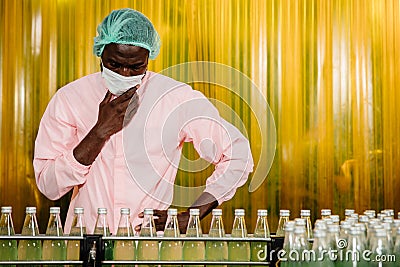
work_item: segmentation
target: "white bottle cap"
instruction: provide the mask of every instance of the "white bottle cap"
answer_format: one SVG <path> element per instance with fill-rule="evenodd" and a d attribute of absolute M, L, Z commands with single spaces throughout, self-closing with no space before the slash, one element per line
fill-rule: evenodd
<path fill-rule="evenodd" d="M 257 215 L 260 216 L 268 216 L 268 210 L 263 209 L 259 209 L 257 212 Z"/>
<path fill-rule="evenodd" d="M 177 209 L 173 208 L 169 208 L 167 212 L 168 215 L 173 216 L 177 215 L 178 213 Z"/>
<path fill-rule="evenodd" d="M 284 230 L 287 231 L 294 231 L 295 226 L 295 222 L 293 221 L 287 221 L 284 225 Z"/>
<path fill-rule="evenodd" d="M 2 207 L 1 208 L 1 213 L 11 213 L 12 211 L 12 207 L 10 206 L 4 206 Z"/>
<path fill-rule="evenodd" d="M 60 213 L 60 207 L 50 207 L 50 214 L 55 214 Z"/>
<path fill-rule="evenodd" d="M 322 209 L 321 211 L 321 215 L 324 216 L 330 216 L 331 214 L 331 210 L 329 209 Z"/>
<path fill-rule="evenodd" d="M 311 211 L 309 210 L 301 210 L 300 215 L 301 216 L 311 216 Z"/>
<path fill-rule="evenodd" d="M 98 208 L 98 214 L 107 214 L 107 208 Z"/>
<path fill-rule="evenodd" d="M 212 215 L 217 216 L 222 216 L 222 209 L 213 209 L 212 211 Z"/>
<path fill-rule="evenodd" d="M 306 219 L 302 218 L 295 218 L 295 222 L 296 226 L 306 226 Z"/>
<path fill-rule="evenodd" d="M 77 214 L 83 214 L 84 212 L 84 208 L 80 207 L 76 207 L 75 209 L 74 207 L 74 213 Z"/>
<path fill-rule="evenodd" d="M 123 215 L 130 215 L 130 209 L 128 208 L 121 208 L 120 210 L 120 214 Z"/>
<path fill-rule="evenodd" d="M 36 207 L 26 207 L 26 213 L 28 213 L 33 214 L 31 213 L 36 213 Z"/>
<path fill-rule="evenodd" d="M 235 216 L 244 216 L 245 214 L 245 210 L 243 209 L 235 209 Z"/>
<path fill-rule="evenodd" d="M 151 208 L 145 208 L 144 211 L 144 215 L 153 215 L 154 213 L 153 209 Z"/>
<path fill-rule="evenodd" d="M 333 223 L 339 223 L 340 222 L 340 218 L 339 215 L 331 215 L 330 217 Z"/>
<path fill-rule="evenodd" d="M 280 216 L 283 217 L 289 217 L 290 215 L 290 211 L 288 210 L 280 210 Z"/>
<path fill-rule="evenodd" d="M 197 214 L 197 216 L 200 215 L 200 210 L 198 209 L 190 209 L 190 215 L 196 216 Z"/>
<path fill-rule="evenodd" d="M 349 216 L 354 213 L 355 213 L 355 210 L 353 209 L 345 209 L 345 216 Z"/>

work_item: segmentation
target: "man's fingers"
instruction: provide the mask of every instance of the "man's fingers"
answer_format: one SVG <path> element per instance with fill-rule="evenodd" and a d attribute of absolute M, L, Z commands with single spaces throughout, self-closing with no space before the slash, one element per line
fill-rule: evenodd
<path fill-rule="evenodd" d="M 102 104 L 110 102 L 111 98 L 112 98 L 112 94 L 111 92 L 107 90 L 107 92 L 104 98 L 101 103 Z"/>

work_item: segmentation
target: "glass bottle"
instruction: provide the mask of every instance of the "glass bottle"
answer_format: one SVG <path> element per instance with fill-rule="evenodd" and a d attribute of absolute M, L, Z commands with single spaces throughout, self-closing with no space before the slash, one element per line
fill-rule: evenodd
<path fill-rule="evenodd" d="M 66 245 L 65 240 L 43 240 L 42 260 L 55 261 L 66 260 Z M 63 232 L 62 225 L 60 217 L 60 207 L 50 207 L 50 214 L 48 223 L 46 231 L 46 236 L 50 236 L 61 237 L 63 236 Z"/>
<path fill-rule="evenodd" d="M 321 212 L 321 219 L 328 218 L 332 215 L 331 210 L 329 209 L 322 209 Z"/>
<path fill-rule="evenodd" d="M 228 245 L 228 257 L 229 261 L 241 261 L 246 262 L 250 261 L 250 246 L 249 242 L 245 241 L 230 241 Z M 247 230 L 244 216 L 245 216 L 245 209 L 235 209 L 235 216 L 233 225 L 232 230 L 231 237 L 244 239 L 247 238 Z M 231 265 L 234 266 L 248 266 L 246 265 Z"/>
<path fill-rule="evenodd" d="M 350 216 L 355 213 L 355 210 L 353 209 L 345 209 L 345 219 L 350 218 L 348 217 L 352 217 Z"/>
<path fill-rule="evenodd" d="M 12 207 L 8 206 L 3 206 L 5 207 L 1 207 L 0 228 L 0 236 L 14 236 L 15 234 L 12 217 Z M 0 240 L 0 261 L 16 261 L 18 253 L 17 246 L 17 240 L 8 239 L 10 240 Z"/>
<path fill-rule="evenodd" d="M 267 261 L 268 249 L 268 245 L 267 241 L 270 237 L 270 233 L 268 221 L 268 211 L 266 210 L 261 210 L 261 209 L 257 211 L 257 213 L 258 219 L 257 217 L 256 225 L 253 236 L 256 238 L 261 238 L 265 239 L 265 242 L 259 241 L 255 242 L 255 241 L 251 242 L 251 261 L 261 262 L 262 261 Z"/>
<path fill-rule="evenodd" d="M 281 261 L 280 266 L 283 267 L 288 267 L 293 265 L 293 263 L 290 258 L 290 252 L 293 251 L 294 245 L 294 236 L 295 222 L 293 221 L 287 221 L 289 222 L 285 223 L 284 230 L 285 233 L 283 247 L 284 254 L 282 255 L 281 256 Z"/>
<path fill-rule="evenodd" d="M 158 241 L 150 240 L 139 240 L 137 248 L 137 260 L 141 260 L 148 261 L 154 260 L 155 261 L 159 259 L 159 248 Z M 141 227 L 140 233 L 140 237 L 157 237 L 153 214 L 153 209 L 147 208 L 144 210 L 144 214 L 143 221 Z M 142 266 L 156 266 L 154 265 L 139 265 Z"/>
<path fill-rule="evenodd" d="M 42 245 L 41 240 L 31 239 L 25 240 L 20 240 L 18 246 L 18 260 L 27 261 L 34 261 L 41 260 L 42 256 Z M 39 234 L 37 219 L 36 214 L 36 207 L 26 207 L 26 215 L 24 221 L 23 228 L 22 226 L 21 236 L 38 236 Z M 39 265 L 28 265 L 31 266 L 41 266 Z"/>
<path fill-rule="evenodd" d="M 183 246 L 183 261 L 204 261 L 205 257 L 205 245 L 203 241 L 184 241 Z M 186 233 L 186 237 L 197 238 L 202 236 L 202 232 L 199 215 L 200 213 L 199 209 L 190 209 L 189 213 L 190 215 Z M 204 265 L 185 265 L 188 266 L 195 266 L 199 267 Z"/>
<path fill-rule="evenodd" d="M 294 232 L 293 249 L 294 250 L 290 252 L 292 253 L 291 261 L 293 261 L 297 264 L 294 265 L 298 265 L 302 266 L 306 265 L 306 264 L 303 252 L 304 251 L 309 249 L 309 244 L 306 237 L 306 231 L 304 227 L 295 225 Z"/>
<path fill-rule="evenodd" d="M 118 261 L 119 260 L 132 261 L 136 259 L 136 255 L 135 254 L 136 250 L 135 241 L 133 240 L 115 240 L 113 254 L 114 252 L 114 260 Z M 130 223 L 130 208 L 120 208 L 120 218 L 119 222 L 116 236 L 121 237 L 133 237 L 134 233 L 132 227 Z M 128 265 L 114 265 L 117 266 L 130 266 Z M 133 266 L 135 265 L 130 265 Z"/>
<path fill-rule="evenodd" d="M 162 241 L 160 249 L 160 260 L 167 261 L 178 261 L 182 260 L 182 242 L 177 240 L 178 241 Z M 170 208 L 167 212 L 167 216 L 168 215 L 164 231 L 164 237 L 172 238 L 170 237 L 178 238 L 180 237 L 180 233 L 177 215 L 178 213 L 177 209 Z M 166 267 L 173 266 L 175 265 L 162 265 Z"/>
<path fill-rule="evenodd" d="M 74 216 L 71 229 L 69 236 L 79 236 L 83 237 L 84 234 L 86 234 L 86 225 L 84 219 L 84 209 L 80 207 L 76 207 L 78 208 L 74 208 Z M 80 258 L 80 240 L 68 240 L 67 245 L 67 260 L 72 261 L 78 261 Z"/>
<path fill-rule="evenodd" d="M 334 214 L 330 216 L 331 220 L 333 224 L 339 225 L 340 221 L 340 219 L 339 215 Z"/>
<path fill-rule="evenodd" d="M 289 221 L 290 211 L 288 210 L 280 210 L 280 217 L 278 223 L 277 231 L 276 232 L 276 236 L 281 237 L 285 237 L 284 226 L 287 221 Z"/>
<path fill-rule="evenodd" d="M 105 208 L 98 208 L 98 213 L 95 226 L 94 234 L 101 235 L 104 237 L 108 237 L 110 236 L 110 232 L 107 217 L 107 209 Z M 105 240 L 104 243 L 104 259 L 107 260 L 112 260 L 113 258 L 113 246 L 111 240 Z"/>
<path fill-rule="evenodd" d="M 348 232 L 348 236 L 347 245 L 346 247 L 342 248 L 344 253 L 342 254 L 340 259 L 337 260 L 342 263 L 342 266 L 368 266 L 368 263 L 364 260 L 363 255 L 366 249 L 365 243 L 362 240 L 362 233 L 361 231 L 358 227 L 352 226 Z"/>
<path fill-rule="evenodd" d="M 335 251 L 338 251 L 338 245 L 340 238 L 339 233 L 340 235 L 340 226 L 336 224 L 332 224 L 327 227 L 327 233 L 326 240 L 328 247 L 328 251 L 330 259 L 334 261 L 332 262 L 336 262 L 337 258 L 337 252 L 335 255 Z"/>
<path fill-rule="evenodd" d="M 309 263 L 308 267 L 332 267 L 336 266 L 334 264 L 329 257 L 328 250 L 329 252 L 329 246 L 327 242 L 327 239 L 326 232 L 321 230 L 318 230 L 314 231 L 314 238 L 312 248 L 312 253 L 308 254 L 310 255 Z"/>
<path fill-rule="evenodd" d="M 226 241 L 206 241 L 206 260 L 211 261 L 228 261 L 228 246 Z M 214 209 L 212 212 L 212 217 L 210 229 L 208 237 L 225 238 L 225 233 L 223 221 L 222 216 L 222 209 Z"/>
<path fill-rule="evenodd" d="M 396 229 L 397 233 L 397 236 L 393 250 L 393 254 L 395 255 L 397 261 L 398 260 L 400 259 L 400 237 L 399 239 L 400 235 L 400 227 Z"/>
<path fill-rule="evenodd" d="M 307 239 L 312 239 L 313 237 L 313 233 L 311 219 L 311 211 L 309 210 L 301 210 L 300 214 L 301 218 L 306 220 L 306 233 Z"/>

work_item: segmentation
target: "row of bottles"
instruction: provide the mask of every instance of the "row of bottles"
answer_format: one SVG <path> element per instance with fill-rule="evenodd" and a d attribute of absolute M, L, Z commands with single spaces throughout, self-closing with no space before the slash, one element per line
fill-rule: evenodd
<path fill-rule="evenodd" d="M 314 226 L 312 243 L 307 237 L 305 223 L 304 219 L 299 218 L 287 221 L 284 225 L 284 241 L 283 250 L 280 254 L 281 266 L 338 266 L 342 267 L 351 266 L 397 266 L 400 259 L 400 219 L 395 219 L 393 210 L 385 210 L 376 216 L 375 211 L 369 210 L 365 211 L 362 215 L 357 214 L 352 210 L 349 209 L 345 211 L 345 218 L 341 221 L 337 222 L 337 216 L 329 215 L 331 211 L 323 210 L 321 213 L 321 218 L 315 221 Z"/>
<path fill-rule="evenodd" d="M 216 240 L 200 241 L 192 240 L 192 238 L 198 238 L 203 236 L 200 221 L 198 209 L 190 209 L 190 215 L 186 233 L 186 237 L 191 238 L 190 240 L 172 240 L 162 241 L 160 247 L 158 241 L 148 240 L 139 240 L 137 246 L 135 256 L 135 242 L 132 240 L 116 240 L 114 247 L 113 260 L 140 260 L 187 261 L 247 261 L 254 260 L 259 261 L 259 250 L 264 250 L 266 245 L 262 242 L 252 242 L 250 247 L 250 242 Z M 221 238 L 225 237 L 225 233 L 221 209 L 213 209 L 209 237 Z M 245 213 L 244 209 L 236 209 L 234 222 L 231 236 L 237 238 L 247 238 L 247 234 L 246 225 L 244 217 Z M 177 209 L 169 209 L 164 233 L 164 237 L 180 237 L 177 213 Z M 140 236 L 145 237 L 156 237 L 156 233 L 152 209 L 144 209 L 144 215 L 143 222 L 141 227 Z M 266 238 L 270 237 L 266 210 L 259 210 L 257 225 L 254 235 L 258 237 Z M 130 236 L 125 233 L 131 232 L 128 221 L 121 216 L 117 236 Z"/>
<path fill-rule="evenodd" d="M 136 243 L 133 239 L 121 239 L 113 241 L 105 239 L 105 260 L 150 260 L 221 261 L 259 261 L 260 255 L 265 256 L 266 242 L 250 242 L 236 241 L 225 242 L 220 240 L 207 242 L 190 240 L 184 241 L 178 240 L 162 241 L 160 246 L 158 240 L 140 240 Z M 24 260 L 28 261 L 43 260 L 79 260 L 80 246 L 80 240 L 66 240 L 60 239 L 44 240 L 42 245 L 41 239 L 34 239 L 20 240 L 18 246 L 16 240 L 9 239 L 0 241 L 0 261 Z M 51 207 L 50 216 L 46 231 L 47 236 L 63 237 L 63 233 L 59 207 Z M 39 233 L 35 207 L 27 207 L 25 219 L 21 236 L 38 236 Z M 236 209 L 232 232 L 231 236 L 235 238 L 247 238 L 247 230 L 244 216 L 246 212 L 242 209 Z M 224 238 L 225 233 L 221 209 L 213 209 L 209 237 Z M 202 232 L 198 209 L 190 209 L 190 216 L 187 228 L 186 237 L 195 238 L 202 236 Z M 12 207 L 2 207 L 2 212 L 0 224 L 0 235 L 11 236 L 15 234 L 12 221 Z M 130 223 L 130 208 L 122 208 L 118 229 L 116 236 L 133 237 L 134 232 Z M 152 209 L 145 209 L 143 221 L 139 235 L 143 237 L 157 237 Z M 164 237 L 180 237 L 177 213 L 177 209 L 169 209 L 164 233 Z M 267 210 L 258 210 L 257 224 L 254 233 L 254 237 L 269 238 L 270 234 L 267 217 Z M 86 232 L 83 208 L 75 208 L 75 213 L 71 230 L 70 236 L 83 236 Z M 94 233 L 109 237 L 110 233 L 106 217 L 107 209 L 99 208 Z"/>

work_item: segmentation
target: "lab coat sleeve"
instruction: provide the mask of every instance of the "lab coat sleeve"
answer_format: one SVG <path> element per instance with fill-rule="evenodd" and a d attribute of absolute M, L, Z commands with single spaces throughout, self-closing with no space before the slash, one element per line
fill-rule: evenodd
<path fill-rule="evenodd" d="M 60 198 L 74 187 L 84 184 L 86 180 L 86 176 L 90 170 L 90 166 L 86 166 L 79 163 L 75 158 L 73 154 L 73 150 L 80 141 L 78 139 L 76 122 L 74 113 L 68 102 L 62 93 L 58 92 L 50 101 L 41 120 L 35 143 L 35 148 L 33 164 L 35 173 L 36 182 L 39 189 L 48 199 L 55 200 Z"/>

